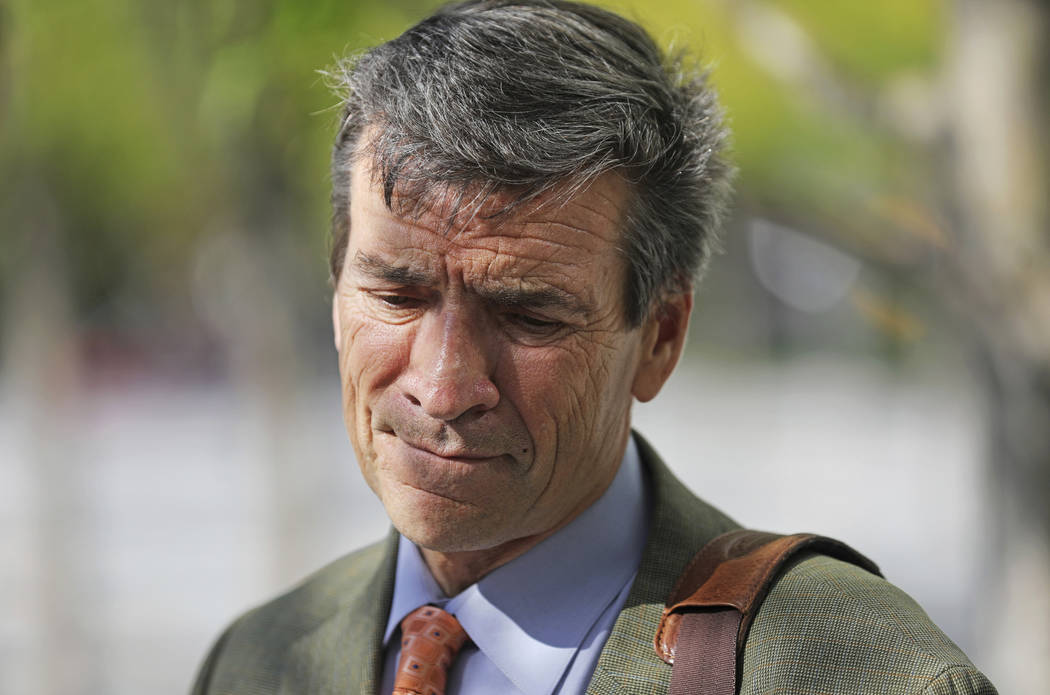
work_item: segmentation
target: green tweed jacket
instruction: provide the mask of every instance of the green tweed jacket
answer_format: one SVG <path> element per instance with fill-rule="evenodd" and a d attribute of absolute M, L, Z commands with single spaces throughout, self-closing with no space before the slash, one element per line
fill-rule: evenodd
<path fill-rule="evenodd" d="M 822 556 L 807 556 L 793 562 L 768 595 L 751 628 L 743 660 L 742 695 L 771 694 L 994 694 L 995 688 L 907 595 L 886 581 L 859 568 Z M 284 595 L 244 615 L 226 630 L 205 660 L 193 690 L 193 695 L 348 695 L 377 693 L 382 665 L 381 639 L 392 595 L 397 537 L 394 532 L 385 540 L 336 561 Z M 650 479 L 653 513 L 650 536 L 634 586 L 603 650 L 587 692 L 591 695 L 664 694 L 669 686 L 670 668 L 656 656 L 652 642 L 665 599 L 685 565 L 709 539 L 738 526 L 729 518 L 698 499 L 674 477 L 651 448 L 639 437 L 640 454 Z"/>

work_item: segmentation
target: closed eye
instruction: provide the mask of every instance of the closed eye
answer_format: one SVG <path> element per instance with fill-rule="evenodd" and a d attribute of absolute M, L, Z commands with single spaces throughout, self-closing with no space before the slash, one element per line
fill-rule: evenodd
<path fill-rule="evenodd" d="M 382 305 L 389 308 L 396 308 L 400 309 L 411 308 L 417 306 L 421 299 L 411 295 L 391 293 L 386 293 L 372 292 L 372 296 Z"/>
<path fill-rule="evenodd" d="M 393 306 L 403 306 L 414 300 L 414 298 L 402 295 L 377 295 L 377 298 L 384 303 Z"/>
<path fill-rule="evenodd" d="M 540 332 L 551 332 L 563 326 L 561 322 L 537 318 L 528 314 L 518 313 L 507 313 L 506 317 L 508 321 L 523 328 Z"/>

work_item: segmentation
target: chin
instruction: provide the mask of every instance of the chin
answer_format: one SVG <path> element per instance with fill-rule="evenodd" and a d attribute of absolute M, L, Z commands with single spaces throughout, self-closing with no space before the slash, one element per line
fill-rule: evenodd
<path fill-rule="evenodd" d="M 457 529 L 438 529 L 428 525 L 399 525 L 395 523 L 400 533 L 421 548 L 441 553 L 458 553 L 485 550 L 500 544 L 490 539 L 481 537 L 476 531 Z"/>
<path fill-rule="evenodd" d="M 387 509 L 388 516 L 399 532 L 418 546 L 435 552 L 450 553 L 485 550 L 498 545 L 503 541 L 492 533 L 494 525 L 490 517 L 477 509 L 450 500 L 448 505 L 428 505 L 425 509 L 418 507 L 413 508 Z"/>

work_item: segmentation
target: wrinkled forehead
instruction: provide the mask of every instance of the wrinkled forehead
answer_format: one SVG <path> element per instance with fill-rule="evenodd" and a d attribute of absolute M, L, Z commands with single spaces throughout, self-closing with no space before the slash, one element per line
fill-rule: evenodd
<path fill-rule="evenodd" d="M 517 236 L 523 226 L 547 225 L 555 236 L 561 229 L 565 236 L 576 236 L 594 252 L 609 251 L 622 254 L 622 236 L 631 187 L 619 172 L 609 172 L 587 182 L 562 181 L 540 190 L 499 187 L 482 182 L 431 182 L 414 179 L 410 171 L 399 177 L 388 191 L 385 173 L 368 157 L 357 157 L 351 170 L 351 208 L 399 221 L 404 224 L 437 232 L 450 239 L 484 236 Z"/>

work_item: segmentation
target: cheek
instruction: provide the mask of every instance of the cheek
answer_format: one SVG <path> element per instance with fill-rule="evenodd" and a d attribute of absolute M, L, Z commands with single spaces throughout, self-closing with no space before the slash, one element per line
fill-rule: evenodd
<path fill-rule="evenodd" d="M 560 448 L 569 443 L 568 439 L 592 427 L 588 421 L 595 418 L 609 374 L 607 356 L 584 345 L 572 348 L 558 347 L 543 348 L 515 348 L 501 363 L 507 368 L 501 381 L 505 396 L 513 401 L 538 447 L 553 447 Z"/>
<path fill-rule="evenodd" d="M 410 337 L 406 328 L 367 321 L 349 315 L 343 317 L 343 324 L 346 328 L 343 335 L 343 349 L 340 354 L 340 367 L 343 386 L 344 405 L 348 417 L 352 416 L 367 418 L 371 408 L 371 404 L 385 388 L 391 384 L 408 364 Z M 367 421 L 358 424 L 367 427 Z"/>

